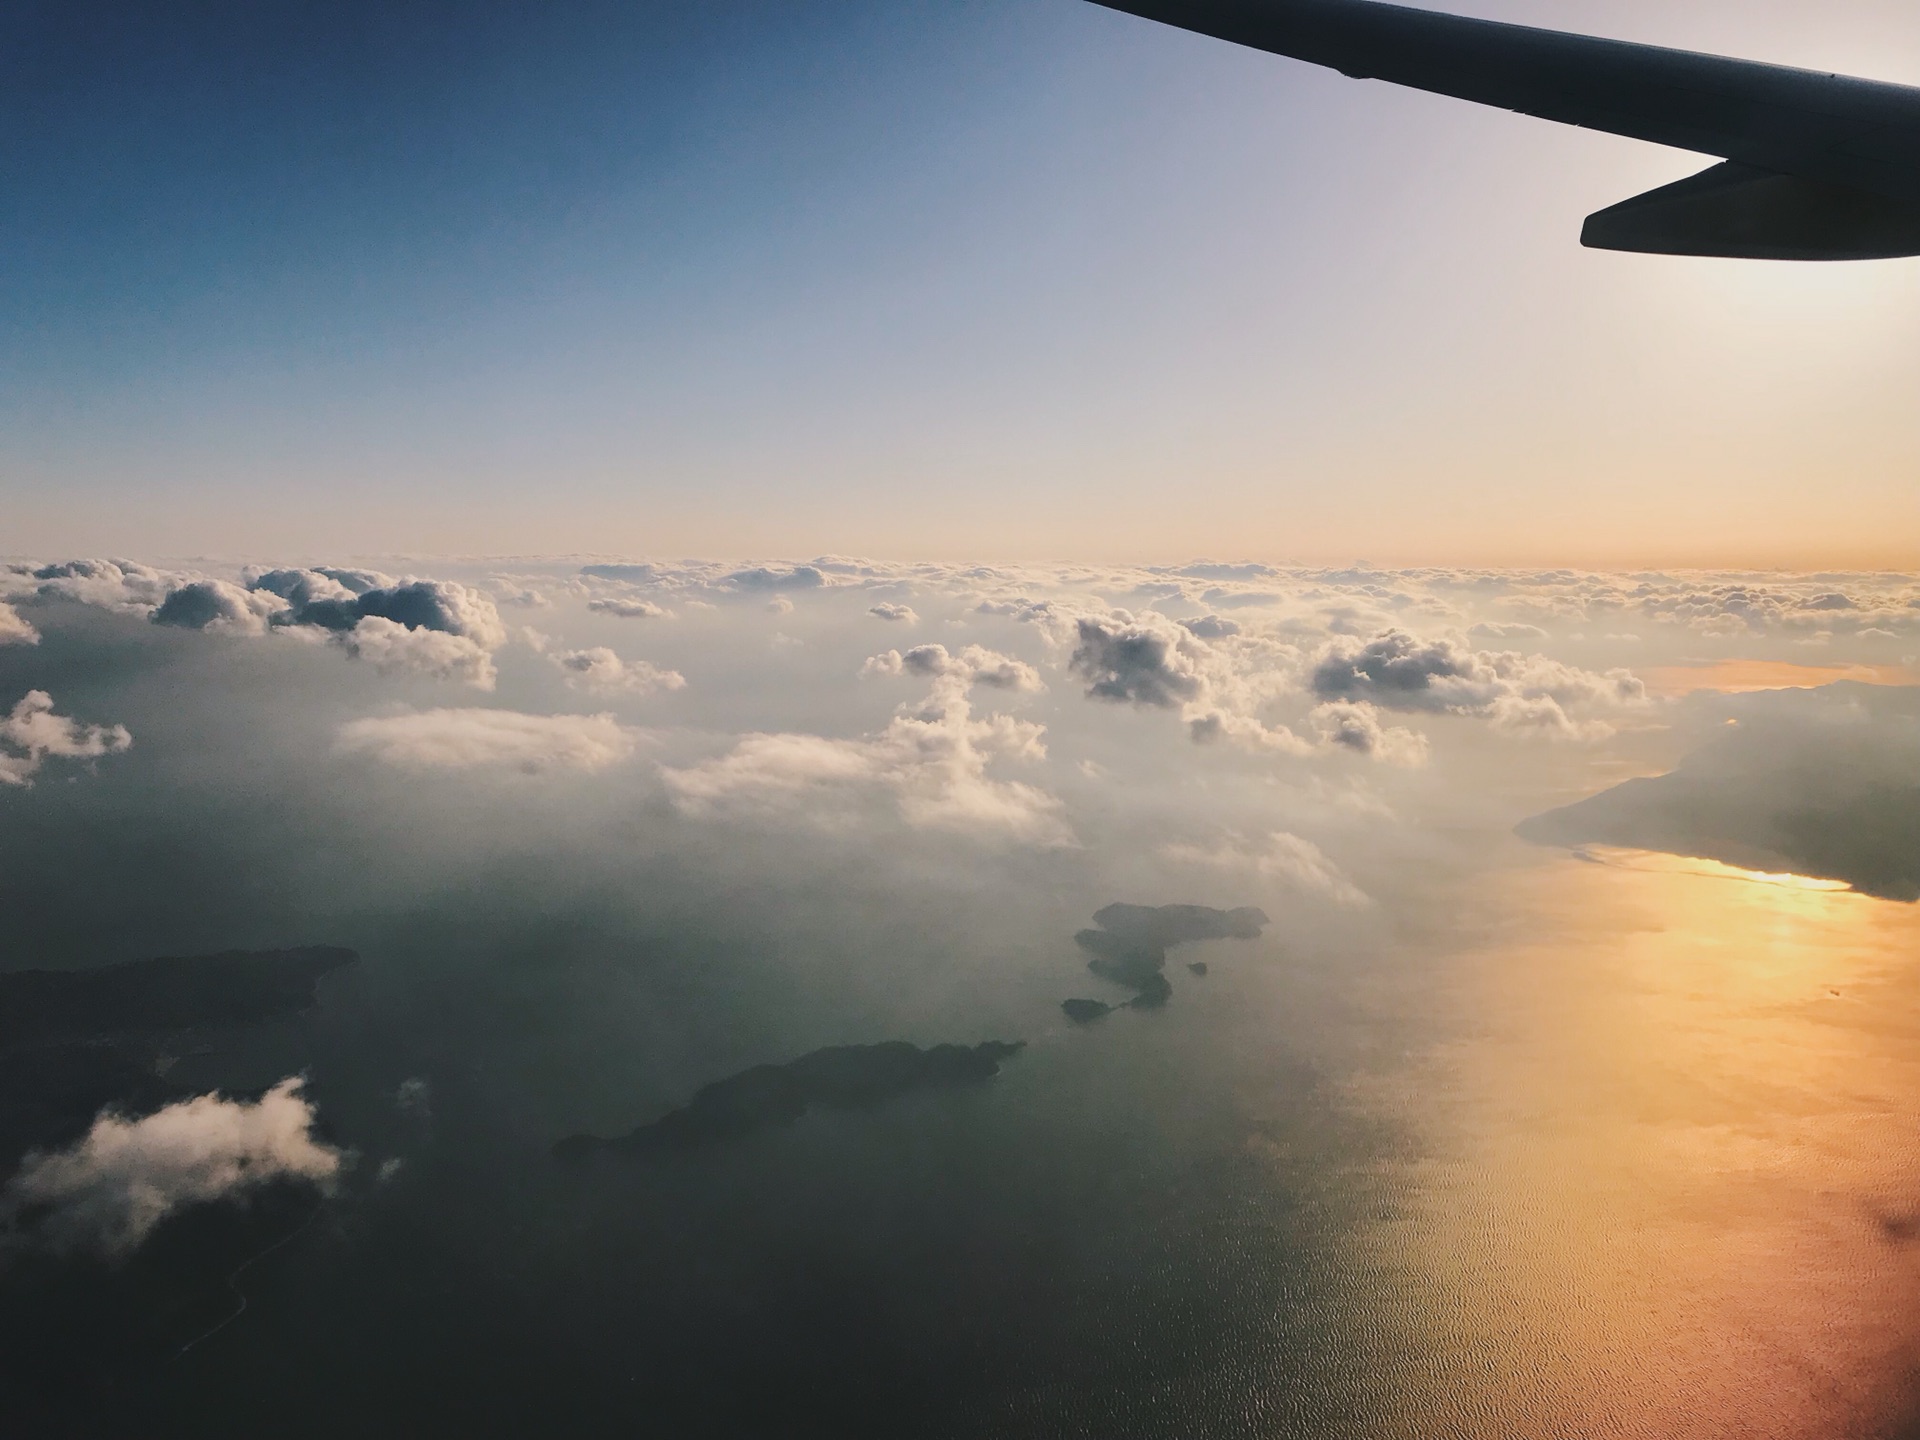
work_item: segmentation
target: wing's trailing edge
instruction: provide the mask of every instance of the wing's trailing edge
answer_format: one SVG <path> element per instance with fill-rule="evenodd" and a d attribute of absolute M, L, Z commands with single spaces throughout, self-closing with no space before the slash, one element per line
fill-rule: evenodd
<path fill-rule="evenodd" d="M 1112 9 L 1336 70 L 1356 78 L 1373 78 L 1542 118 L 1721 158 L 1729 164 L 1592 216 L 1584 239 L 1599 248 L 1782 259 L 1858 259 L 1920 254 L 1920 88 L 1443 14 L 1362 0 L 1094 0 Z"/>

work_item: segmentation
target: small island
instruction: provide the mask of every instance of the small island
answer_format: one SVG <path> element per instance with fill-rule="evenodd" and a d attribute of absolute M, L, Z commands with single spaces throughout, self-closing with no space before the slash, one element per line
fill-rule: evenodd
<path fill-rule="evenodd" d="M 812 1108 L 853 1109 L 875 1106 L 910 1092 L 980 1084 L 998 1075 L 1001 1062 L 1021 1052 L 1025 1042 L 986 1042 L 972 1047 L 944 1044 L 923 1050 L 905 1041 L 823 1048 L 788 1063 L 760 1065 L 702 1087 L 688 1105 L 621 1137 L 611 1139 L 582 1134 L 559 1141 L 553 1152 L 562 1160 L 581 1161 L 604 1151 L 637 1157 L 683 1152 L 741 1138 L 758 1130 L 791 1124 Z"/>
<path fill-rule="evenodd" d="M 1271 920 L 1262 910 L 1251 906 L 1228 910 L 1180 904 L 1155 907 L 1115 903 L 1095 913 L 1096 928 L 1082 929 L 1075 936 L 1076 945 L 1089 954 L 1088 969 L 1102 978 L 1136 991 L 1124 1008 L 1157 1009 L 1169 1002 L 1173 990 L 1165 974 L 1169 950 L 1176 945 L 1214 939 L 1257 939 Z M 1064 1002 L 1063 1011 L 1078 1024 L 1096 1020 L 1118 1008 L 1098 1001 L 1077 999 Z M 1207 962 L 1192 962 L 1187 969 L 1197 977 L 1208 974 Z"/>

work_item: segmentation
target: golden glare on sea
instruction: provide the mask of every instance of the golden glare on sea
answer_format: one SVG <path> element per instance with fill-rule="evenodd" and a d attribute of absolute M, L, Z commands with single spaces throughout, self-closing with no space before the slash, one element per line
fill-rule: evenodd
<path fill-rule="evenodd" d="M 1405 1298 L 1415 1371 L 1399 1379 L 1400 1433 L 1433 1436 L 1801 1437 L 1910 1435 L 1920 1415 L 1920 946 L 1920 908 L 1865 897 L 1830 882 L 1622 850 L 1544 859 L 1495 883 L 1475 945 L 1453 961 L 1442 990 L 1456 1036 L 1369 1103 L 1395 1105 L 1421 1137 L 1420 1158 L 1401 1163 L 1390 1187 L 1403 1199 L 1373 1235 Z"/>

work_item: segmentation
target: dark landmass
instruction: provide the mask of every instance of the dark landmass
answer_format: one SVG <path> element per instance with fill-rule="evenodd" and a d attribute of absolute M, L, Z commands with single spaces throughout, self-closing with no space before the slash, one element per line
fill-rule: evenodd
<path fill-rule="evenodd" d="M 1863 893 L 1899 901 L 1920 901 L 1920 723 L 1920 690 L 1843 684 L 1805 692 L 1768 692 L 1720 702 L 1740 724 L 1725 727 L 1667 776 L 1632 780 L 1582 801 L 1525 821 L 1516 832 L 1535 843 L 1565 846 L 1603 844 L 1709 859 L 1747 869 L 1792 873 L 1846 882 Z"/>
<path fill-rule="evenodd" d="M 1207 962 L 1197 961 L 1188 964 L 1187 968 L 1189 972 L 1197 977 L 1204 977 L 1208 975 L 1209 969 Z"/>
<path fill-rule="evenodd" d="M 1099 1020 L 1112 1013 L 1114 1007 L 1104 1002 L 1088 999 L 1068 999 L 1062 1003 L 1061 1007 L 1067 1018 L 1077 1024 L 1084 1024 Z"/>
<path fill-rule="evenodd" d="M 29 970 L 0 974 L 0 1047 L 50 1043 L 119 1034 L 152 1034 L 203 1027 L 253 1024 L 310 1008 L 316 1003 L 316 984 L 322 976 L 357 960 L 354 951 L 326 946 L 271 952 L 230 951 L 211 955 L 142 960 L 81 971 Z"/>
<path fill-rule="evenodd" d="M 1096 975 L 1139 992 L 1131 1005 L 1136 1008 L 1159 1008 L 1171 997 L 1171 988 L 1164 975 L 1171 946 L 1210 939 L 1257 939 L 1270 921 L 1266 913 L 1252 906 L 1227 910 L 1191 905 L 1144 906 L 1115 903 L 1095 913 L 1096 928 L 1080 930 L 1075 937 L 1077 945 L 1092 956 L 1087 967 Z M 1204 962 L 1191 967 L 1196 974 L 1206 974 Z"/>
<path fill-rule="evenodd" d="M 1024 1049 L 1024 1042 L 986 1042 L 973 1047 L 941 1045 L 926 1050 L 898 1041 L 870 1045 L 829 1047 L 784 1064 L 758 1066 L 701 1088 L 689 1105 L 614 1140 L 582 1134 L 559 1141 L 554 1152 L 562 1160 L 581 1160 L 604 1151 L 640 1156 L 689 1151 L 719 1142 L 738 1139 L 758 1130 L 790 1124 L 813 1107 L 849 1109 L 873 1106 L 913 1091 L 978 1084 L 997 1076 L 1001 1062 Z"/>

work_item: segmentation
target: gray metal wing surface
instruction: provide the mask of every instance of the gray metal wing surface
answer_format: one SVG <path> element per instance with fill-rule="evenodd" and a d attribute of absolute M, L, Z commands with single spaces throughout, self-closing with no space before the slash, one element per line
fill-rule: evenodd
<path fill-rule="evenodd" d="M 1339 71 L 1711 156 L 1727 162 L 1691 179 L 1625 202 L 1590 218 L 1584 241 L 1601 248 L 1778 259 L 1859 259 L 1920 254 L 1920 89 L 1814 71 L 1449 15 L 1362 0 L 1094 0 L 1109 8 Z"/>

